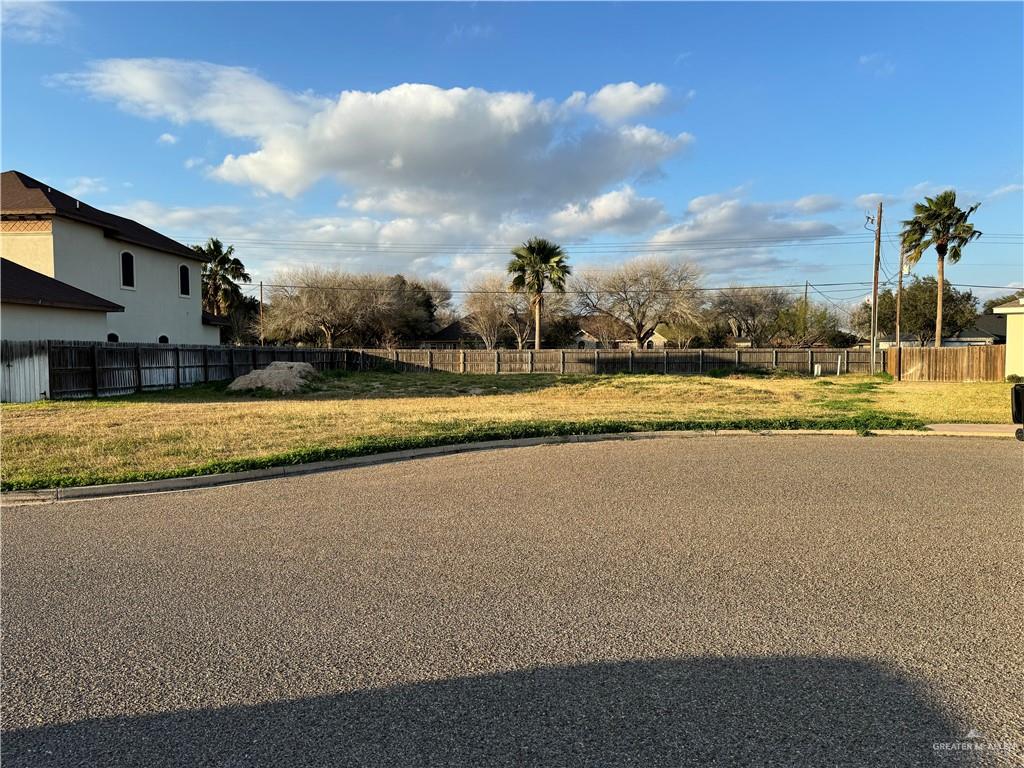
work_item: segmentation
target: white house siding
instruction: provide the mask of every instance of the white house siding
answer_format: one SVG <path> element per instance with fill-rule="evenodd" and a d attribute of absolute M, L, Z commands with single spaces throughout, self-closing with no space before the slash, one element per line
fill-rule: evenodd
<path fill-rule="evenodd" d="M 125 312 L 107 314 L 108 331 L 117 334 L 120 341 L 156 342 L 165 335 L 171 344 L 216 344 L 219 340 L 218 330 L 202 325 L 201 292 L 201 262 L 108 238 L 96 227 L 62 219 L 55 219 L 53 229 L 55 268 L 55 278 L 124 306 Z M 130 251 L 135 257 L 135 289 L 121 288 L 120 253 Z M 179 296 L 178 267 L 183 264 L 188 265 L 190 273 L 190 297 Z"/>
<path fill-rule="evenodd" d="M 104 312 L 3 303 L 0 307 L 0 335 L 5 340 L 17 341 L 54 339 L 59 340 L 105 341 L 107 336 L 108 315 Z"/>

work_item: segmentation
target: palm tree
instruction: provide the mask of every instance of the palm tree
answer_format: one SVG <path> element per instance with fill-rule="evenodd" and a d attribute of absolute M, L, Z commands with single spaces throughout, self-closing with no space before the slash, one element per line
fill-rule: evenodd
<path fill-rule="evenodd" d="M 933 246 L 937 255 L 937 306 L 935 340 L 935 347 L 941 347 L 942 337 L 942 308 L 944 285 L 944 262 L 947 257 L 952 264 L 958 262 L 962 254 L 962 248 L 983 234 L 967 221 L 981 203 L 974 204 L 965 211 L 956 205 L 956 194 L 954 190 L 946 190 L 933 198 L 925 197 L 925 202 L 914 204 L 914 218 L 902 222 L 901 245 L 907 263 L 910 268 L 918 262 L 925 250 Z"/>
<path fill-rule="evenodd" d="M 205 246 L 193 245 L 193 250 L 207 260 L 202 267 L 202 280 L 203 310 L 211 314 L 220 316 L 229 314 L 230 310 L 242 300 L 242 294 L 237 282 L 248 283 L 252 281 L 241 260 L 233 256 L 234 246 L 229 246 L 225 249 L 218 238 L 210 238 Z"/>
<path fill-rule="evenodd" d="M 571 268 L 567 262 L 567 255 L 559 245 L 542 238 L 534 237 L 511 251 L 513 257 L 507 267 L 508 273 L 513 276 L 509 289 L 513 293 L 526 293 L 530 298 L 534 314 L 535 349 L 541 349 L 541 312 L 544 288 L 548 285 L 559 293 L 564 293 L 566 279 L 571 273 Z"/>

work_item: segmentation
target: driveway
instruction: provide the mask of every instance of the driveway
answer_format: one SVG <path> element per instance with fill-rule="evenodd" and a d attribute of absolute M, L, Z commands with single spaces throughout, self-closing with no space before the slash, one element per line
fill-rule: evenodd
<path fill-rule="evenodd" d="M 1024 449 L 1014 441 L 940 437 L 704 436 L 695 438 L 548 446 L 467 454 L 206 490 L 8 509 L 3 516 L 3 766 L 302 766 L 307 765 L 872 766 L 1020 764 L 1007 741 L 1023 746 L 1021 565 Z"/>

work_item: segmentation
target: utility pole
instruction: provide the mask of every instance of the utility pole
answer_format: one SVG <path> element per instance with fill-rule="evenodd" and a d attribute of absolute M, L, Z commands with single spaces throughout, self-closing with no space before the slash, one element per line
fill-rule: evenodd
<path fill-rule="evenodd" d="M 902 367 L 901 320 L 901 307 L 903 283 L 904 259 L 904 252 L 901 244 L 900 253 L 898 280 L 896 301 L 895 329 L 897 350 L 896 379 L 901 381 Z"/>
<path fill-rule="evenodd" d="M 261 280 L 259 286 L 260 291 L 259 302 L 259 313 L 260 335 L 260 346 L 264 346 L 265 337 L 264 336 L 264 312 L 263 283 Z"/>
<path fill-rule="evenodd" d="M 878 204 L 877 214 L 875 222 L 875 238 L 873 274 L 871 329 L 871 362 L 870 369 L 872 374 L 876 373 L 878 344 L 878 289 L 882 224 L 883 206 L 881 200 Z"/>
<path fill-rule="evenodd" d="M 803 340 L 806 344 L 808 329 L 808 313 L 809 309 L 808 302 L 808 297 L 809 281 L 805 281 L 805 288 L 803 300 L 802 315 L 802 332 Z"/>

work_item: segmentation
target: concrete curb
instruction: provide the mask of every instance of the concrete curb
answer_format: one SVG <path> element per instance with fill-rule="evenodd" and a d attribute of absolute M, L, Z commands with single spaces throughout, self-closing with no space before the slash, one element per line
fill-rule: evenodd
<path fill-rule="evenodd" d="M 703 436 L 779 436 L 800 435 L 855 436 L 856 430 L 798 430 L 767 431 L 723 430 L 659 431 L 548 436 L 463 443 L 396 451 L 349 458 L 236 472 L 100 485 L 7 492 L 0 494 L 0 501 L 5 506 L 45 503 L 66 500 L 80 500 L 118 496 L 167 492 L 214 487 L 239 483 L 297 476 L 329 471 L 391 463 L 401 461 L 489 450 L 563 444 L 656 439 L 690 439 Z M 1002 434 L 897 430 L 872 430 L 872 434 L 891 436 L 907 436 L 1006 437 Z"/>

